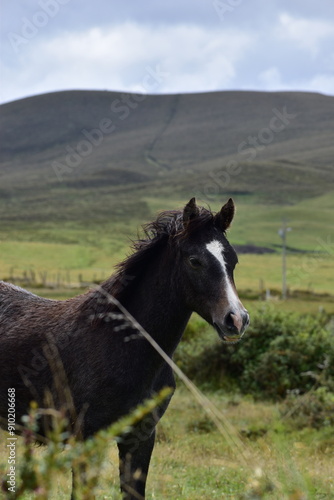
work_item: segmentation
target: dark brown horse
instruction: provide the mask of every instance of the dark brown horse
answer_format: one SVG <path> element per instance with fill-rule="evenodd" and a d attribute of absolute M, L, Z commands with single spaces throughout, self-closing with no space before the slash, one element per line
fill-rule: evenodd
<path fill-rule="evenodd" d="M 59 301 L 44 299 L 8 283 L 0 282 L 0 416 L 6 421 L 8 413 L 8 389 L 15 389 L 17 423 L 21 425 L 21 417 L 28 412 L 30 400 L 36 400 L 41 408 L 51 403 L 57 408 L 67 406 L 73 428 L 85 439 L 129 413 L 139 404 L 166 386 L 175 387 L 172 370 L 150 344 L 120 314 L 119 308 L 107 298 L 111 295 L 118 300 L 169 356 L 173 355 L 192 312 L 195 311 L 214 326 L 223 342 L 235 342 L 241 338 L 249 322 L 249 316 L 238 298 L 233 279 L 233 271 L 237 261 L 236 253 L 227 240 L 225 233 L 234 216 L 234 205 L 231 198 L 216 215 L 204 208 L 197 207 L 194 197 L 181 211 L 162 212 L 152 224 L 145 225 L 145 238 L 135 243 L 134 253 L 118 266 L 117 273 L 102 284 L 100 290 L 93 290 L 69 300 Z M 120 461 L 121 486 L 126 500 L 144 498 L 146 478 L 155 437 L 155 425 L 168 406 L 169 400 L 145 421 L 145 429 L 140 425 L 118 442 Z M 46 432 L 41 420 L 40 433 Z"/>

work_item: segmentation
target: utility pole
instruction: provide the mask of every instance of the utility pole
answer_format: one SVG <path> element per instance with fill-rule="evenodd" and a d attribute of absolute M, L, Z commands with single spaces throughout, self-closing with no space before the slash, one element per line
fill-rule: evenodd
<path fill-rule="evenodd" d="M 279 235 L 282 239 L 282 298 L 284 301 L 287 297 L 287 285 L 286 272 L 287 268 L 286 261 L 286 240 L 287 232 L 292 230 L 292 228 L 288 227 L 287 226 L 287 219 L 283 217 L 282 222 L 282 227 L 278 232 Z"/>

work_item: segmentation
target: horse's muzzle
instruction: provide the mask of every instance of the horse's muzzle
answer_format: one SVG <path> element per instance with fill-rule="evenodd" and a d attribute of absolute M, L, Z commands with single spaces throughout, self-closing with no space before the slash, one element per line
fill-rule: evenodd
<path fill-rule="evenodd" d="M 250 322 L 248 311 L 244 310 L 241 312 L 235 312 L 231 311 L 226 314 L 222 322 L 215 321 L 213 324 L 222 340 L 227 343 L 235 343 L 239 341 L 243 335 Z"/>

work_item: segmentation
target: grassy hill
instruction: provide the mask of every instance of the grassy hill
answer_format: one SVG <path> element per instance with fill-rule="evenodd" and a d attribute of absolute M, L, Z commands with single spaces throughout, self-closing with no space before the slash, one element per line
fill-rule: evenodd
<path fill-rule="evenodd" d="M 38 255 L 43 255 L 40 265 L 54 269 L 107 269 L 124 255 L 130 237 L 136 236 L 136 227 L 152 218 L 158 210 L 182 206 L 193 195 L 216 210 L 231 194 L 237 203 L 238 214 L 230 236 L 234 244 L 267 246 L 276 249 L 280 242 L 277 232 L 283 217 L 287 217 L 293 230 L 289 235 L 289 246 L 297 250 L 318 251 L 329 258 L 333 257 L 334 164 L 334 97 L 311 93 L 285 92 L 272 93 L 252 92 L 220 92 L 178 95 L 138 95 L 91 91 L 67 91 L 42 95 L 5 104 L 0 107 L 1 146 L 0 151 L 0 237 L 1 241 L 0 271 L 3 276 L 12 267 L 38 266 Z M 265 258 L 251 266 L 264 266 Z M 323 262 L 319 258 L 316 269 L 322 269 Z"/>

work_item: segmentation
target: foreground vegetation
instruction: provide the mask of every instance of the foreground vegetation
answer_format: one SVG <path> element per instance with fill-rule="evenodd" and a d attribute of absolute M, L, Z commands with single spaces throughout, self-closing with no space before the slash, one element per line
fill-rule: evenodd
<path fill-rule="evenodd" d="M 334 480 L 333 469 L 334 449 L 333 428 L 328 427 L 318 430 L 310 428 L 295 429 L 289 418 L 283 417 L 280 411 L 281 405 L 254 401 L 251 397 L 243 397 L 220 391 L 208 395 L 233 427 L 233 431 L 242 442 L 242 455 L 236 448 L 231 448 L 206 415 L 184 388 L 179 387 L 168 411 L 159 426 L 157 443 L 153 455 L 148 482 L 148 499 L 193 500 L 204 500 L 228 498 L 236 500 L 256 498 L 275 500 L 315 499 L 322 500 L 334 498 Z M 71 484 L 69 471 L 68 450 L 54 456 L 43 449 L 34 448 L 33 453 L 40 488 L 33 493 L 26 493 L 22 499 L 69 499 Z M 117 453 L 116 445 L 111 440 L 102 446 L 102 458 L 96 451 L 97 457 L 87 454 L 90 466 L 98 479 L 95 491 L 97 500 L 108 499 L 119 500 Z M 22 467 L 23 459 L 22 437 L 18 445 L 18 465 Z M 6 473 L 5 452 L 2 446 L 1 463 L 1 477 Z M 45 487 L 49 484 L 50 492 L 45 497 Z"/>

